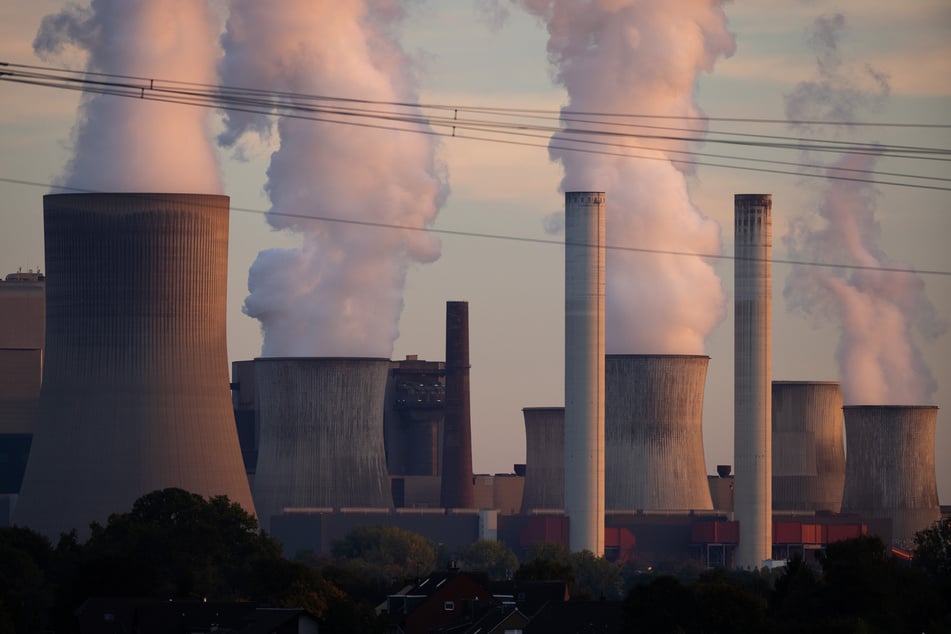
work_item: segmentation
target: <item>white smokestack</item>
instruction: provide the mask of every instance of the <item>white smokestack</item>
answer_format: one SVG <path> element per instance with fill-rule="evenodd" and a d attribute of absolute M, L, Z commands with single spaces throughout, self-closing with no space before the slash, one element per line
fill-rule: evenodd
<path fill-rule="evenodd" d="M 690 117 L 703 116 L 694 102 L 694 87 L 700 71 L 710 72 L 717 57 L 731 54 L 734 47 L 719 0 L 672 2 L 665 0 L 518 0 L 521 6 L 544 21 L 550 34 L 548 50 L 557 80 L 566 87 L 569 99 L 562 116 L 567 127 L 570 110 Z M 720 252 L 719 226 L 690 202 L 684 165 L 671 162 L 692 146 L 686 141 L 659 142 L 634 139 L 630 144 L 654 147 L 631 152 L 649 159 L 598 155 L 550 149 L 552 158 L 561 161 L 565 170 L 561 188 L 565 191 L 600 189 L 611 195 L 611 211 L 607 221 L 610 245 L 637 246 L 653 249 L 707 253 Z M 719 279 L 710 265 L 698 257 L 626 252 L 608 249 L 607 262 L 606 320 L 608 353 L 703 353 L 705 337 L 724 316 L 724 298 Z M 562 133 L 552 137 L 551 146 L 571 146 L 571 135 Z M 702 129 L 689 132 L 693 138 L 702 133 Z M 617 122 L 628 124 L 632 121 L 619 118 Z"/>
<path fill-rule="evenodd" d="M 211 112 L 202 108 L 101 95 L 88 94 L 83 97 L 73 135 L 74 154 L 57 184 L 95 191 L 161 191 L 219 193 L 223 189 L 208 125 Z M 35 54 L 45 59 L 62 56 L 75 46 L 87 54 L 85 65 L 87 71 L 201 83 L 215 83 L 216 35 L 219 27 L 204 2 L 193 0 L 166 0 L 162 2 L 130 2 L 126 0 L 94 0 L 88 8 L 70 5 L 60 13 L 44 17 L 34 43 Z"/>
<path fill-rule="evenodd" d="M 913 337 L 915 330 L 926 339 L 935 339 L 948 328 L 924 293 L 923 279 L 912 274 L 866 269 L 858 270 L 800 267 L 792 271 L 783 293 L 789 305 L 824 321 L 831 317 L 839 323 L 841 332 L 837 353 L 845 404 L 930 403 L 937 386 Z M 784 241 L 793 259 L 808 261 L 828 261 L 833 253 L 839 262 L 867 267 L 893 268 L 901 265 L 887 257 L 881 245 L 881 232 L 876 216 L 876 192 L 873 184 L 830 179 L 820 192 L 816 212 L 795 218 Z M 801 83 L 786 99 L 787 116 L 791 121 L 814 120 L 854 122 L 860 109 L 875 106 L 889 94 L 885 76 L 868 66 L 862 72 L 845 65 L 839 53 L 838 43 L 845 26 L 843 15 L 821 17 L 814 22 L 810 40 L 817 50 L 817 79 Z M 859 152 L 845 155 L 827 170 L 834 178 L 837 168 L 872 170 L 878 157 L 868 153 L 874 149 L 864 145 Z"/>
<path fill-rule="evenodd" d="M 273 205 L 267 221 L 274 227 L 301 235 L 300 249 L 262 251 L 250 271 L 245 313 L 262 321 L 265 356 L 336 355 L 390 357 L 403 305 L 402 292 L 408 266 L 414 262 L 429 262 L 439 258 L 439 242 L 428 233 L 317 221 L 307 217 L 314 216 L 423 228 L 431 224 L 447 195 L 446 179 L 436 158 L 433 138 L 414 132 L 394 132 L 347 125 L 281 118 L 276 125 L 280 146 L 272 155 L 266 188 Z M 385 101 L 414 102 L 417 97 L 409 58 L 401 49 L 393 31 L 402 14 L 396 2 L 363 0 L 315 3 L 302 0 L 289 0 L 276 3 L 242 0 L 232 2 L 223 41 L 225 55 L 220 67 L 224 85 Z M 267 115 L 228 113 L 221 143 L 232 146 L 244 133 L 268 133 L 273 122 Z"/>
<path fill-rule="evenodd" d="M 605 327 L 605 194 L 601 192 L 566 192 L 565 197 L 565 321 L 564 507 L 569 520 L 569 546 L 573 552 L 587 550 L 601 557 L 604 553 L 605 463 Z"/>

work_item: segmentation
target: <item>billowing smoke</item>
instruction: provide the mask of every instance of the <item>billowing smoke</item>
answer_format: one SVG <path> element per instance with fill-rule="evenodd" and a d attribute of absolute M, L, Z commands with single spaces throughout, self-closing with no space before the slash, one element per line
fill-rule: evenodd
<path fill-rule="evenodd" d="M 784 241 L 793 258 L 806 261 L 830 261 L 867 267 L 859 270 L 810 267 L 796 267 L 789 277 L 784 292 L 787 304 L 819 319 L 835 319 L 841 330 L 837 354 L 845 403 L 856 404 L 928 404 L 937 386 L 912 335 L 916 331 L 928 339 L 939 336 L 947 328 L 924 293 L 924 283 L 918 275 L 877 269 L 902 267 L 883 252 L 876 214 L 877 191 L 873 184 L 833 179 L 837 174 L 859 174 L 837 170 L 873 170 L 878 159 L 876 148 L 863 145 L 826 168 L 831 178 L 821 191 L 816 213 L 795 218 Z M 817 52 L 817 78 L 800 84 L 786 98 L 787 116 L 799 130 L 809 126 L 803 121 L 827 121 L 848 124 L 857 122 L 860 109 L 877 107 L 889 94 L 886 76 L 870 67 L 859 73 L 844 62 L 838 46 L 846 25 L 843 15 L 819 17 L 811 27 L 809 40 Z"/>
<path fill-rule="evenodd" d="M 561 112 L 565 126 L 578 126 L 570 122 L 571 112 L 629 113 L 675 117 L 697 117 L 702 115 L 693 98 L 698 72 L 711 71 L 717 57 L 733 53 L 734 43 L 718 0 L 692 0 L 674 3 L 667 0 L 513 0 L 545 22 L 549 33 L 548 52 L 557 80 L 566 87 L 569 100 Z M 655 250 L 712 254 L 721 251 L 719 226 L 692 203 L 687 187 L 688 169 L 671 161 L 685 156 L 674 152 L 691 149 L 688 141 L 660 143 L 637 139 L 630 144 L 650 146 L 655 149 L 631 151 L 645 159 L 572 152 L 557 148 L 570 144 L 570 134 L 560 133 L 551 138 L 550 155 L 564 165 L 563 190 L 605 190 L 607 245 Z M 606 345 L 608 353 L 703 353 L 704 338 L 724 316 L 724 297 L 720 282 L 711 265 L 698 256 L 669 255 L 608 249 L 606 267 Z M 680 135 L 697 137 L 704 131 L 698 130 Z M 652 125 L 669 124 L 653 120 Z"/>
<path fill-rule="evenodd" d="M 222 188 L 209 122 L 210 112 L 201 108 L 101 95 L 84 95 L 73 134 L 73 155 L 57 184 L 95 191 L 151 191 L 197 193 L 219 193 Z M 87 9 L 74 4 L 59 13 L 44 17 L 34 43 L 34 50 L 43 60 L 59 56 L 75 47 L 85 52 L 87 71 L 201 83 L 216 82 L 217 36 L 219 24 L 203 2 L 196 0 L 94 0 Z"/>
<path fill-rule="evenodd" d="M 406 272 L 411 263 L 432 261 L 439 257 L 439 242 L 427 232 L 320 221 L 314 217 L 421 228 L 431 225 L 448 192 L 431 137 L 419 133 L 389 131 L 351 125 L 280 118 L 275 125 L 280 146 L 271 157 L 266 189 L 272 204 L 267 220 L 273 227 L 300 235 L 301 248 L 261 251 L 251 269 L 245 313 L 262 321 L 264 356 L 390 356 L 397 335 Z M 238 0 L 230 3 L 230 14 L 222 41 L 225 55 L 220 67 L 223 84 L 278 91 L 391 102 L 415 102 L 417 97 L 410 59 L 400 47 L 393 29 L 403 16 L 396 0 L 342 0 L 331 2 Z M 245 133 L 270 133 L 273 120 L 268 116 L 229 112 L 221 143 L 233 146 Z"/>

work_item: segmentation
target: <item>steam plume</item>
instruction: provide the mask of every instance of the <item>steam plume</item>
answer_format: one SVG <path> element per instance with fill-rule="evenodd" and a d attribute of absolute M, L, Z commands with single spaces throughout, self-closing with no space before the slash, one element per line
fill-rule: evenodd
<path fill-rule="evenodd" d="M 98 191 L 156 191 L 218 193 L 222 188 L 213 144 L 208 126 L 209 112 L 200 108 L 107 96 L 84 95 L 78 118 L 73 130 L 73 155 L 57 184 Z M 218 25 L 204 2 L 193 0 L 132 1 L 124 0 L 94 0 L 87 9 L 74 5 L 44 18 L 34 42 L 35 53 L 44 60 L 59 55 L 72 46 L 87 52 L 86 69 L 90 71 L 204 83 L 216 81 L 215 64 L 218 50 L 215 41 Z"/>
<path fill-rule="evenodd" d="M 867 404 L 929 404 L 937 385 L 912 336 L 916 330 L 926 338 L 936 338 L 947 329 L 925 294 L 923 280 L 917 275 L 875 270 L 841 271 L 812 267 L 798 267 L 791 273 L 783 293 L 789 305 L 813 316 L 836 319 L 841 330 L 837 354 L 845 403 Z M 836 253 L 845 263 L 870 267 L 897 267 L 881 248 L 881 233 L 876 218 L 876 190 L 873 184 L 830 180 L 821 192 L 816 214 L 796 217 L 784 242 L 795 259 L 821 261 Z M 860 109 L 877 107 L 888 95 L 887 77 L 870 67 L 865 67 L 864 84 L 851 79 L 863 76 L 844 64 L 838 45 L 847 23 L 842 15 L 819 17 L 811 27 L 809 41 L 816 48 L 818 73 L 815 80 L 799 84 L 786 98 L 786 114 L 791 121 L 816 120 L 855 123 Z M 834 168 L 872 170 L 877 160 L 873 147 L 862 147 L 838 160 L 829 171 L 834 177 Z"/>
<path fill-rule="evenodd" d="M 262 321 L 264 356 L 341 355 L 390 356 L 403 304 L 402 291 L 408 266 L 414 262 L 430 262 L 439 257 L 439 242 L 428 233 L 317 221 L 314 216 L 423 228 L 432 223 L 448 192 L 430 137 L 418 134 L 376 130 L 355 126 L 280 118 L 275 127 L 281 144 L 271 157 L 266 190 L 273 205 L 267 219 L 273 227 L 301 235 L 301 248 L 262 251 L 251 268 L 245 313 Z M 225 56 L 219 68 L 224 84 L 290 92 L 387 101 L 415 102 L 416 94 L 410 61 L 399 45 L 392 27 L 404 16 L 396 0 L 341 0 L 333 2 L 238 0 L 232 3 L 223 42 Z M 273 122 L 267 116 L 229 112 L 220 142 L 232 146 L 246 133 L 268 133 Z"/>
<path fill-rule="evenodd" d="M 694 102 L 694 88 L 699 71 L 711 71 L 717 57 L 732 54 L 734 46 L 719 0 L 672 2 L 665 0 L 513 0 L 545 22 L 549 33 L 548 52 L 557 80 L 565 86 L 570 100 L 561 112 L 565 125 L 571 127 L 569 112 L 588 111 L 694 117 L 702 114 Z M 569 152 L 553 147 L 570 145 L 570 135 L 561 132 L 552 137 L 550 155 L 565 166 L 561 189 L 606 191 L 607 197 L 607 245 L 703 253 L 719 253 L 719 224 L 705 216 L 690 200 L 685 169 L 671 162 L 672 152 L 690 149 L 687 142 L 655 142 L 635 140 L 636 145 L 651 145 L 654 149 L 631 152 L 651 157 L 643 159 Z M 720 282 L 712 267 L 701 258 L 609 250 L 607 255 L 606 304 L 607 352 L 612 353 L 702 353 L 706 336 L 723 317 L 724 298 Z M 618 117 L 617 123 L 631 123 Z"/>

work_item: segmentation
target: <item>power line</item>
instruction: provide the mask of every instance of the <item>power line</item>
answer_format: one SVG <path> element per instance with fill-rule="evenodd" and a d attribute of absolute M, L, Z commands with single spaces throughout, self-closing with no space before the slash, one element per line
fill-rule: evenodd
<path fill-rule="evenodd" d="M 593 129 L 558 128 L 515 122 L 488 122 L 374 110 L 329 108 L 297 103 L 302 99 L 318 99 L 305 95 L 175 82 L 166 83 L 205 87 L 205 92 L 166 88 L 154 85 L 156 80 L 130 78 L 144 83 L 140 85 L 107 81 L 95 81 L 73 76 L 62 77 L 30 73 L 0 73 L 0 80 L 159 102 L 221 109 L 225 111 L 272 115 L 288 118 L 442 137 L 462 138 L 479 141 L 643 160 L 657 160 L 680 165 L 709 167 L 940 191 L 951 191 L 951 187 L 937 183 L 951 183 L 951 178 L 904 173 L 867 170 L 826 165 L 707 153 L 685 150 L 614 143 L 583 138 L 587 135 L 643 139 L 665 142 L 685 143 L 714 142 L 763 149 L 848 153 L 855 155 L 939 161 L 951 161 L 951 149 L 867 144 L 858 146 L 841 141 L 809 142 L 805 139 L 712 131 L 706 133 L 788 140 L 795 142 L 753 141 L 730 139 L 715 140 L 677 136 L 632 134 Z M 801 171 L 676 158 L 666 155 L 673 154 L 801 168 L 814 171 Z M 548 138 L 531 132 L 554 133 L 560 144 L 553 141 L 538 143 L 460 133 L 459 130 L 510 137 L 542 139 Z M 421 106 L 396 102 L 380 102 L 320 97 L 324 100 L 384 104 L 418 110 Z M 849 174 L 910 179 L 930 182 L 909 182 L 860 177 Z M 658 155 L 631 154 L 630 150 L 664 154 Z M 452 132 L 437 132 L 432 126 L 447 128 Z M 126 77 L 91 72 L 93 76 Z M 600 150 L 599 147 L 615 148 L 623 151 Z M 385 122 L 369 123 L 366 119 Z"/>
<path fill-rule="evenodd" d="M 231 206 L 230 211 L 265 216 L 270 215 L 295 219 L 383 229 L 429 233 L 448 236 L 487 239 L 562 247 L 566 244 L 564 240 L 511 235 L 395 224 L 355 219 L 297 213 L 269 211 L 251 208 Z M 946 277 L 951 277 L 951 271 L 878 266 L 858 265 L 842 263 L 812 262 L 798 260 L 775 258 L 749 258 L 713 253 L 705 253 L 620 245 L 605 245 L 605 250 L 685 257 L 699 257 L 705 259 L 729 261 L 758 261 L 795 266 L 814 267 L 844 270 L 913 274 Z M 0 177 L 0 182 L 26 186 L 47 188 L 78 193 L 101 193 L 96 190 L 4 177 Z M 579 246 L 597 246 L 592 244 L 578 243 L 570 243 Z"/>

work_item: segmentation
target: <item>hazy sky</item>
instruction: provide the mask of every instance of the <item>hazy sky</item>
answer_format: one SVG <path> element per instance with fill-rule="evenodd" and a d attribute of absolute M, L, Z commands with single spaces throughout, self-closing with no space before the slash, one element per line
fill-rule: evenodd
<path fill-rule="evenodd" d="M 717 59 L 696 85 L 695 101 L 709 116 L 786 120 L 788 108 L 820 118 L 828 115 L 817 103 L 836 103 L 835 115 L 857 121 L 951 124 L 951 6 L 944 0 L 912 0 L 902 3 L 812 0 L 807 2 L 741 2 L 723 5 L 728 29 L 735 37 L 735 53 Z M 563 405 L 563 249 L 557 245 L 442 235 L 439 259 L 407 264 L 403 310 L 392 358 L 414 353 L 425 359 L 443 359 L 445 301 L 470 301 L 473 462 L 478 472 L 509 472 L 513 463 L 524 461 L 523 407 Z M 774 258 L 909 265 L 922 270 L 951 271 L 949 192 L 882 185 L 860 191 L 861 209 L 841 205 L 841 193 L 824 180 L 698 165 L 685 182 L 694 206 L 719 224 L 722 253 L 732 254 L 733 193 L 773 193 Z M 514 2 L 416 1 L 392 36 L 416 67 L 419 98 L 423 103 L 556 110 L 569 101 L 548 63 L 546 26 Z M 951 500 L 951 336 L 938 327 L 951 317 L 951 276 L 928 275 L 912 293 L 895 277 L 882 283 L 851 279 L 853 289 L 806 300 L 783 297 L 793 265 L 774 265 L 773 367 L 775 380 L 842 380 L 837 354 L 842 338 L 834 299 L 874 287 L 881 292 L 859 313 L 869 317 L 890 316 L 890 298 L 911 312 L 906 330 L 937 385 L 930 403 L 940 407 L 936 442 L 939 492 L 944 503 Z M 451 190 L 434 223 L 439 229 L 558 240 L 561 234 L 546 233 L 544 224 L 562 209 L 562 164 L 550 162 L 548 150 L 445 138 L 434 148 Z M 239 210 L 232 213 L 229 276 L 229 354 L 233 361 L 261 354 L 260 322 L 243 314 L 250 268 L 261 249 L 298 247 L 302 238 L 278 233 L 264 220 L 271 203 L 264 190 L 270 156 L 280 137 L 246 138 L 237 144 L 245 160 L 238 160 L 232 150 L 217 151 L 225 192 Z M 60 179 L 71 155 L 70 135 L 79 102 L 77 94 L 0 82 L 0 178 L 45 183 Z M 725 298 L 725 315 L 707 338 L 704 353 L 711 355 L 704 408 L 704 437 L 708 470 L 732 461 L 732 383 L 733 379 L 732 262 L 713 261 Z M 47 189 L 0 180 L 0 273 L 43 266 L 42 196 Z M 0 61 L 82 67 L 79 53 L 69 49 L 45 62 L 33 55 L 33 44 L 42 16 L 63 10 L 66 2 L 9 0 L 0 4 Z M 950 129 L 878 128 L 824 129 L 821 138 L 951 148 Z M 836 159 L 707 144 L 699 151 L 776 160 L 831 162 Z M 879 159 L 871 169 L 948 177 L 947 164 Z M 738 126 L 712 120 L 707 129 L 786 135 L 805 133 L 785 125 Z M 840 218 L 867 223 L 858 233 L 869 244 L 853 245 Z M 892 352 L 884 335 L 868 344 L 886 367 Z M 836 39 L 824 40 L 815 20 L 823 17 Z M 612 201 L 626 197 L 605 187 L 610 218 Z M 866 330 L 875 335 L 883 326 L 869 318 Z M 645 115 L 642 103 L 629 103 L 628 112 Z M 797 227 L 795 252 L 785 238 Z M 824 288 L 846 285 L 840 275 Z M 381 130 L 380 146 L 391 143 Z M 827 232 L 824 217 L 838 230 Z M 215 6 L 223 16 L 227 2 Z"/>

